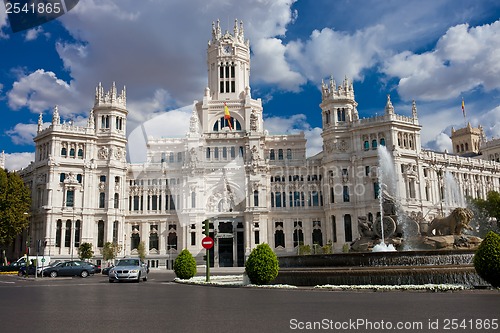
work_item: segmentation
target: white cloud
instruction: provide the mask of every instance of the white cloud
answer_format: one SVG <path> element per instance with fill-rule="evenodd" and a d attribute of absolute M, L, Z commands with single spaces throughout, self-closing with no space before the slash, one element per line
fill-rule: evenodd
<path fill-rule="evenodd" d="M 6 9 L 5 11 L 2 7 L 0 10 L 0 39 L 7 39 L 8 37 L 3 30 L 8 24 L 7 22 L 7 18 Z"/>
<path fill-rule="evenodd" d="M 256 69 L 253 74 L 256 78 L 256 82 L 263 82 L 269 84 L 277 84 L 281 89 L 298 92 L 301 84 L 306 83 L 306 79 L 299 73 L 291 69 L 285 57 L 286 47 L 283 45 L 281 40 L 276 38 L 260 39 L 254 44 L 252 49 L 255 55 L 252 59 L 252 64 Z"/>
<path fill-rule="evenodd" d="M 17 110 L 23 107 L 27 107 L 33 112 L 39 113 L 52 108 L 56 105 L 60 106 L 60 111 L 61 115 L 70 114 L 81 112 L 82 104 L 77 93 L 74 88 L 64 81 L 57 78 L 55 73 L 40 69 L 28 75 L 23 75 L 13 84 L 13 88 L 7 93 L 8 103 L 12 109 Z M 88 102 L 92 101 L 92 96 L 88 96 Z"/>
<path fill-rule="evenodd" d="M 331 74 L 336 74 L 341 79 L 345 75 L 356 80 L 363 80 L 363 70 L 372 67 L 384 53 L 385 38 L 383 38 L 385 31 L 384 27 L 380 25 L 376 25 L 356 32 L 351 34 L 336 31 L 330 28 L 325 28 L 320 31 L 315 29 L 306 42 L 298 41 L 291 42 L 287 46 L 287 55 L 293 62 L 294 66 L 300 68 L 300 72 L 313 82 L 318 83 L 322 78 Z"/>
<path fill-rule="evenodd" d="M 482 125 L 486 135 L 488 139 L 495 138 L 500 138 L 500 106 L 498 106 L 493 109 L 483 114 L 478 117 L 478 123 Z"/>
<path fill-rule="evenodd" d="M 34 161 L 35 157 L 35 153 L 24 152 L 22 153 L 17 153 L 5 154 L 5 168 L 12 171 L 16 170 L 20 170 L 26 167 L 32 162 Z"/>
<path fill-rule="evenodd" d="M 25 41 L 31 41 L 35 40 L 41 35 L 45 36 L 45 38 L 49 38 L 50 37 L 50 33 L 44 33 L 43 27 L 39 26 L 38 27 L 28 30 L 25 35 Z"/>
<path fill-rule="evenodd" d="M 37 124 L 24 124 L 20 123 L 15 125 L 13 129 L 6 131 L 6 134 L 10 136 L 11 139 L 14 144 L 23 145 L 34 145 L 33 138 L 35 137 L 37 130 Z"/>
<path fill-rule="evenodd" d="M 463 24 L 452 27 L 440 38 L 434 50 L 420 54 L 416 54 L 409 51 L 402 52 L 388 59 L 383 66 L 383 72 L 390 76 L 400 78 L 398 92 L 402 98 L 408 100 L 412 98 L 431 101 L 444 100 L 460 96 L 460 94 L 478 87 L 482 87 L 487 91 L 500 88 L 500 43 L 500 20 L 492 24 L 469 28 L 469 24 Z"/>

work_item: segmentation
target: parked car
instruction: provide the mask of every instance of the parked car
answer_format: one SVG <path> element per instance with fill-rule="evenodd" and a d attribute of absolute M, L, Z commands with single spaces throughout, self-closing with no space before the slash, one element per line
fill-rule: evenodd
<path fill-rule="evenodd" d="M 103 268 L 102 270 L 102 274 L 104 275 L 108 275 L 110 270 L 111 269 L 116 266 L 112 265 L 111 266 Z"/>
<path fill-rule="evenodd" d="M 52 277 L 63 276 L 80 276 L 84 278 L 90 275 L 94 275 L 94 267 L 87 262 L 81 261 L 67 261 L 65 262 L 60 262 L 53 266 L 48 267 L 43 270 L 43 275 Z"/>
<path fill-rule="evenodd" d="M 94 269 L 94 273 L 96 273 L 94 274 L 101 273 L 101 267 L 98 265 L 88 262 L 88 263 L 91 267 L 92 265 Z"/>
<path fill-rule="evenodd" d="M 124 259 L 120 259 L 116 264 L 116 266 L 110 269 L 108 274 L 109 282 L 111 283 L 115 281 L 132 281 L 139 282 L 141 278 L 143 281 L 147 281 L 148 273 L 148 267 L 143 261 L 138 258 L 128 258 Z"/>

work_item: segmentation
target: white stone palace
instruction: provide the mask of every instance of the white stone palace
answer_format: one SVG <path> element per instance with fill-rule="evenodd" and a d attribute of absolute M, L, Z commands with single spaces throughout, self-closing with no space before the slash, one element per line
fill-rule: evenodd
<path fill-rule="evenodd" d="M 352 82 L 346 78 L 338 86 L 332 78 L 321 86 L 322 96 L 321 105 L 323 152 L 307 159 L 305 134 L 287 135 L 270 135 L 264 130 L 262 101 L 252 98 L 250 86 L 250 43 L 245 39 L 243 24 L 235 21 L 233 33 L 222 32 L 218 22 L 213 25 L 207 51 L 208 83 L 201 101 L 195 103 L 186 138 L 149 139 L 147 145 L 147 163 L 127 164 L 126 153 L 127 106 L 125 89 L 118 91 L 114 84 L 108 92 L 99 84 L 86 127 L 61 122 L 56 106 L 50 127 L 44 129 L 41 115 L 36 138 L 36 161 L 20 172 L 33 193 L 30 234 L 32 240 L 31 253 L 35 253 L 35 241 L 40 239 L 45 246 L 40 250 L 53 260 L 77 257 L 78 246 L 83 242 L 92 242 L 97 263 L 102 258 L 100 251 L 106 242 L 117 242 L 122 248 L 119 257 L 137 254 L 138 243 L 144 242 L 147 260 L 152 267 L 169 268 L 178 253 L 186 247 L 202 265 L 202 221 L 210 219 L 210 233 L 216 239 L 211 262 L 218 266 L 243 266 L 246 258 L 257 244 L 267 242 L 278 255 L 296 254 L 299 244 L 331 245 L 336 253 L 359 236 L 358 217 L 374 221 L 379 213 L 377 146 L 385 145 L 393 157 L 399 198 L 405 211 L 418 214 L 427 221 L 441 213 L 448 213 L 454 204 L 444 200 L 444 173 L 452 176 L 465 196 L 485 198 L 489 190 L 500 191 L 499 142 L 488 142 L 476 131 L 457 130 L 453 146 L 458 149 L 452 153 L 428 151 L 422 148 L 416 103 L 413 104 L 411 117 L 397 114 L 389 98 L 378 116 L 360 120 Z M 20 238 L 12 248 L 20 257 L 23 247 Z M 475 153 L 465 158 L 466 147 Z"/>

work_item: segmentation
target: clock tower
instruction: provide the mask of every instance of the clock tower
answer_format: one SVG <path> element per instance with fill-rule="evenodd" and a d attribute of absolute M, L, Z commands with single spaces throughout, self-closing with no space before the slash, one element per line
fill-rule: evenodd
<path fill-rule="evenodd" d="M 205 90 L 203 100 L 196 104 L 197 115 L 202 127 L 203 133 L 224 131 L 229 130 L 249 132 L 255 134 L 263 132 L 262 111 L 262 103 L 260 99 L 252 99 L 250 89 L 250 45 L 249 40 L 245 40 L 243 22 L 235 20 L 232 34 L 228 31 L 222 33 L 219 20 L 212 24 L 212 38 L 208 42 L 207 52 L 208 84 Z"/>
<path fill-rule="evenodd" d="M 207 56 L 208 74 L 208 87 L 210 91 L 210 97 L 215 100 L 232 99 L 238 99 L 245 93 L 245 89 L 249 86 L 250 60 L 250 52 L 249 41 L 244 39 L 244 33 L 243 22 L 238 22 L 236 19 L 232 34 L 227 31 L 222 35 L 219 21 L 212 24 L 212 38 L 208 44 Z"/>

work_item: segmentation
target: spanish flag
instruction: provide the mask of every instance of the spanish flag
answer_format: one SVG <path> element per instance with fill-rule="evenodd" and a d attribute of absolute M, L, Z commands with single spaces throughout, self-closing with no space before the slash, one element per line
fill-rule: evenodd
<path fill-rule="evenodd" d="M 464 100 L 462 97 L 462 110 L 464 118 L 466 117 L 465 108 Z"/>
<path fill-rule="evenodd" d="M 227 120 L 230 130 L 232 130 L 231 118 L 228 107 L 227 106 L 225 102 L 224 105 L 224 119 Z"/>

